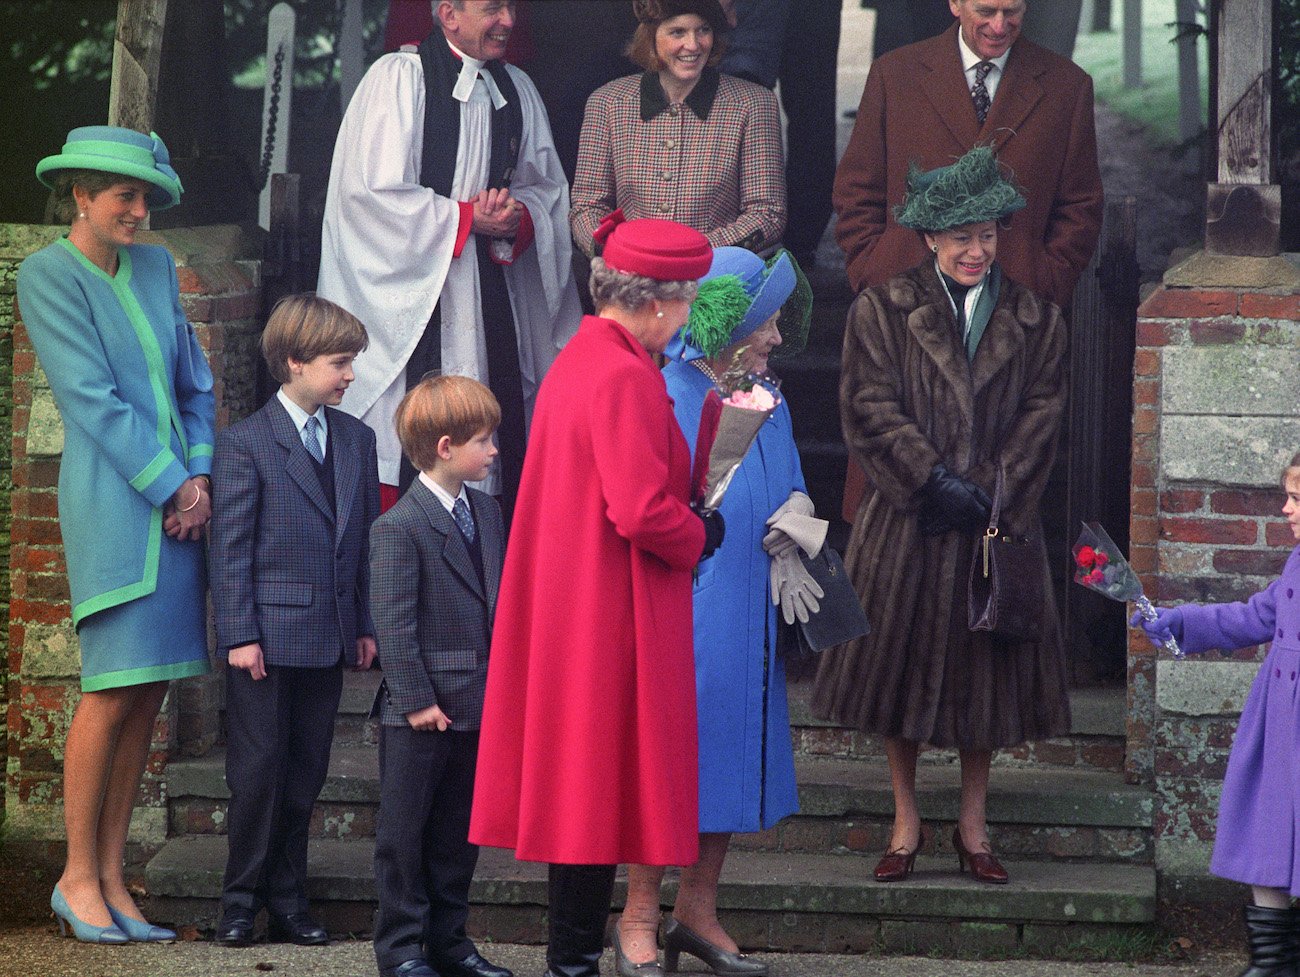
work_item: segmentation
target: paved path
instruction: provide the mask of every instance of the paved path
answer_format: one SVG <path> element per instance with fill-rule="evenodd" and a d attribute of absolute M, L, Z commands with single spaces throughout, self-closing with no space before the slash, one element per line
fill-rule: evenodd
<path fill-rule="evenodd" d="M 153 946 L 97 947 L 59 939 L 50 925 L 0 931 L 0 977 L 259 977 L 264 974 L 310 977 L 373 977 L 376 973 L 370 941 L 339 941 L 326 948 L 300 948 L 284 945 L 263 945 L 230 951 L 203 941 Z M 970 962 L 909 957 L 881 957 L 796 954 L 765 954 L 773 977 L 1042 977 L 1045 973 L 1055 977 L 1227 977 L 1239 970 L 1242 961 L 1236 956 L 1214 956 L 1194 963 L 1173 966 L 1118 963 L 1067 963 L 1035 960 Z M 541 977 L 545 969 L 543 948 L 530 946 L 483 945 L 490 959 L 514 970 L 518 977 Z M 683 957 L 683 965 L 694 968 L 686 973 L 709 973 L 691 958 Z M 613 973 L 613 958 L 606 954 L 605 974 Z"/>

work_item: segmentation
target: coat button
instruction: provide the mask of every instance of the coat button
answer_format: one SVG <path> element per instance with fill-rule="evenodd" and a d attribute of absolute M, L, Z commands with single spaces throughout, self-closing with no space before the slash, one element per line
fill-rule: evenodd
<path fill-rule="evenodd" d="M 1281 674 L 1280 669 L 1275 669 L 1275 677 L 1281 678 Z"/>

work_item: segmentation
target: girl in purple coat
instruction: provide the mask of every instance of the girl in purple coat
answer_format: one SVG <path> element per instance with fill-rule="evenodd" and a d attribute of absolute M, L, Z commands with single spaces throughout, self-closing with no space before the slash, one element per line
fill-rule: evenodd
<path fill-rule="evenodd" d="M 1176 638 L 1185 652 L 1246 647 L 1272 641 L 1272 646 L 1249 692 L 1234 741 L 1223 786 L 1211 870 L 1215 875 L 1252 885 L 1252 899 L 1245 911 L 1251 961 L 1239 977 L 1296 977 L 1300 972 L 1300 910 L 1291 908 L 1291 898 L 1300 895 L 1300 777 L 1294 761 L 1300 744 L 1300 697 L 1296 693 L 1300 672 L 1300 548 L 1295 547 L 1279 579 L 1244 602 L 1160 608 L 1155 622 L 1146 623 L 1136 613 L 1131 621 L 1156 642 Z M 1300 456 L 1297 452 L 1283 473 L 1282 482 L 1287 497 L 1282 511 L 1300 541 Z"/>

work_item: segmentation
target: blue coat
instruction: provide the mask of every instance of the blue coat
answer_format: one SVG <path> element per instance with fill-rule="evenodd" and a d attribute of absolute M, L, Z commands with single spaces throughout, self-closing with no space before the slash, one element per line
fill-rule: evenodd
<path fill-rule="evenodd" d="M 64 425 L 65 442 L 60 471 L 58 501 L 75 625 L 90 614 L 155 592 L 162 532 L 162 507 L 188 476 L 210 473 L 215 415 L 212 372 L 180 307 L 175 266 L 169 253 L 160 246 L 132 245 L 119 249 L 119 272 L 112 278 L 86 258 L 65 237 L 28 257 L 18 271 L 18 303 L 34 349 L 47 376 Z"/>
<path fill-rule="evenodd" d="M 701 562 L 694 590 L 694 634 L 699 732 L 700 832 L 751 832 L 765 829 L 798 810 L 784 668 L 775 657 L 776 609 L 770 600 L 769 577 L 770 559 L 762 548 L 766 520 L 795 490 L 806 492 L 787 405 L 783 402 L 760 432 L 730 486 L 720 508 L 727 528 L 724 543 L 712 557 Z M 694 457 L 700 414 L 711 383 L 697 368 L 672 360 L 663 370 L 676 417 Z"/>

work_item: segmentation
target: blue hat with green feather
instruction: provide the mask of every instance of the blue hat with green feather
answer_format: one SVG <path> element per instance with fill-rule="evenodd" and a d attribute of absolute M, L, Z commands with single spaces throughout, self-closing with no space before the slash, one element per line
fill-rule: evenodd
<path fill-rule="evenodd" d="M 711 268 L 699 281 L 698 294 L 691 306 L 687 324 L 664 351 L 668 358 L 686 361 L 715 356 L 722 350 L 743 340 L 757 330 L 774 314 L 781 313 L 778 323 L 782 336 L 782 352 L 788 354 L 800 351 L 806 342 L 811 310 L 811 293 L 806 279 L 789 253 L 783 249 L 767 261 L 745 248 L 726 246 L 715 248 Z"/>

